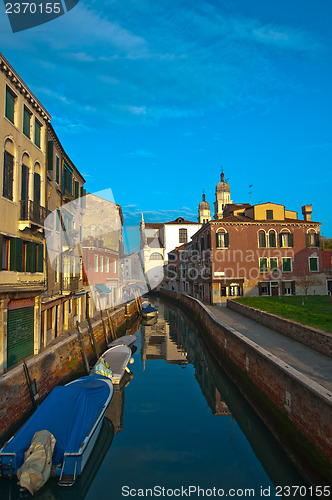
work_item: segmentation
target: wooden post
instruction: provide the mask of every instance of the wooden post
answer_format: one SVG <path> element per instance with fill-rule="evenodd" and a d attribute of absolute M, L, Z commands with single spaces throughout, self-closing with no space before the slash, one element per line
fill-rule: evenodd
<path fill-rule="evenodd" d="M 107 313 L 109 324 L 111 325 L 112 339 L 114 340 L 116 339 L 116 335 L 115 330 L 112 319 L 109 314 L 108 310 L 107 309 Z"/>
<path fill-rule="evenodd" d="M 36 382 L 35 378 L 33 382 L 31 382 L 30 376 L 27 365 L 25 359 L 23 359 L 23 368 L 25 375 L 30 395 L 34 410 L 36 410 L 38 406 L 36 400 L 39 396 L 37 392 L 36 383 Z"/>
<path fill-rule="evenodd" d="M 99 358 L 99 354 L 96 342 L 93 331 L 91 320 L 89 313 L 89 301 L 87 300 L 86 312 L 86 316 L 88 324 L 88 328 L 90 336 L 92 346 L 93 346 L 97 359 Z"/>
<path fill-rule="evenodd" d="M 77 331 L 77 335 L 79 342 L 81 350 L 84 363 L 86 369 L 88 374 L 90 373 L 90 369 L 88 360 L 84 344 L 84 341 L 83 341 L 81 329 L 79 325 L 79 324 L 78 320 L 76 323 Z"/>
<path fill-rule="evenodd" d="M 106 309 L 107 316 L 108 320 L 109 331 L 111 339 L 112 340 L 114 340 L 113 335 L 113 330 L 110 317 L 108 309 Z"/>
<path fill-rule="evenodd" d="M 102 313 L 102 310 L 100 310 L 100 314 L 103 328 L 104 335 L 106 343 L 106 347 L 107 346 L 109 341 L 108 338 L 105 324 Z"/>

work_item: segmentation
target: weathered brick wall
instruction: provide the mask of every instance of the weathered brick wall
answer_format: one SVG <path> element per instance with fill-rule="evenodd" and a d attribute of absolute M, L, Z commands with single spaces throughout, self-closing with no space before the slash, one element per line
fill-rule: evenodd
<path fill-rule="evenodd" d="M 191 297 L 174 292 L 163 290 L 162 293 L 176 299 L 199 316 L 206 330 L 214 342 L 232 362 L 236 364 L 249 378 L 273 403 L 277 409 L 288 417 L 308 440 L 316 445 L 317 449 L 332 462 L 332 427 L 331 423 L 332 399 L 330 392 L 307 377 L 291 367 L 232 328 L 218 320 L 201 302 Z"/>
<path fill-rule="evenodd" d="M 76 331 L 72 333 L 58 337 L 53 344 L 40 353 L 27 360 L 27 364 L 31 380 L 35 379 L 40 399 L 44 399 L 47 395 L 56 385 L 64 383 L 78 375 L 86 374 Z M 20 364 L 0 377 L 0 393 L 1 397 L 0 416 L 0 445 L 23 423 L 33 408 L 22 365 Z M 101 319 L 97 320 L 92 319 L 92 327 L 100 355 L 106 346 L 104 332 Z M 81 325 L 85 349 L 91 366 L 96 359 L 94 353 L 86 323 Z M 126 308 L 122 307 L 110 313 L 114 329 L 119 329 L 126 322 Z M 132 317 L 137 311 L 135 301 L 127 305 Z M 107 333 L 109 333 L 107 315 L 103 314 Z"/>
<path fill-rule="evenodd" d="M 311 348 L 319 352 L 332 357 L 332 334 L 327 333 L 320 330 L 304 326 L 296 322 L 275 316 L 271 314 L 239 303 L 232 300 L 227 300 L 227 307 L 248 317 L 266 326 Z"/>

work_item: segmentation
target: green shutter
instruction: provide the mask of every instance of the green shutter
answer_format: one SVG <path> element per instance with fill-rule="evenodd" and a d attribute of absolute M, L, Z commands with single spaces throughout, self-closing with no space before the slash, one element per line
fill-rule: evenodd
<path fill-rule="evenodd" d="M 283 266 L 282 264 L 283 270 L 285 272 L 290 272 L 291 270 L 291 259 L 289 258 L 284 258 L 282 262 L 283 262 Z"/>
<path fill-rule="evenodd" d="M 216 247 L 219 248 L 219 239 L 218 234 L 220 233 L 216 233 Z"/>
<path fill-rule="evenodd" d="M 229 247 L 229 233 L 225 233 L 224 240 L 226 249 L 227 248 Z"/>
<path fill-rule="evenodd" d="M 281 248 L 283 245 L 282 237 L 282 233 L 280 233 L 279 236 L 279 242 Z"/>
<path fill-rule="evenodd" d="M 60 157 L 56 156 L 56 183 L 59 184 L 60 172 L 59 158 Z"/>
<path fill-rule="evenodd" d="M 320 246 L 320 241 L 319 234 L 315 234 L 315 246 L 318 247 Z"/>
<path fill-rule="evenodd" d="M 23 270 L 23 242 L 24 241 L 19 238 L 12 238 L 10 241 L 10 270 L 15 271 L 22 272 Z"/>
<path fill-rule="evenodd" d="M 7 366 L 9 367 L 17 363 L 26 357 L 33 355 L 34 351 L 34 307 L 26 307 L 8 311 L 7 320 Z"/>
<path fill-rule="evenodd" d="M 278 268 L 278 259 L 276 258 L 270 258 L 270 270 L 273 271 L 277 270 Z"/>
<path fill-rule="evenodd" d="M 292 280 L 291 285 L 292 294 L 295 295 L 296 291 L 295 286 L 295 281 L 293 281 Z"/>
<path fill-rule="evenodd" d="M 5 115 L 13 124 L 14 122 L 14 114 L 15 98 L 14 94 L 10 91 L 8 87 L 6 89 L 6 100 Z"/>
<path fill-rule="evenodd" d="M 310 257 L 312 258 L 309 258 L 309 265 L 310 271 L 315 272 L 313 271 L 318 271 L 318 258 L 314 257 Z"/>
<path fill-rule="evenodd" d="M 274 248 L 276 247 L 276 233 L 273 231 L 272 230 L 269 234 L 269 247 Z"/>
<path fill-rule="evenodd" d="M 79 197 L 79 182 L 75 181 L 75 199 L 78 199 Z"/>
<path fill-rule="evenodd" d="M 53 141 L 51 140 L 49 140 L 47 144 L 47 170 L 52 171 L 53 169 L 53 160 L 54 148 Z"/>
<path fill-rule="evenodd" d="M 3 268 L 3 262 L 4 258 L 5 258 L 3 254 L 5 250 L 4 246 L 5 242 L 5 239 L 3 235 L 1 233 L 0 235 L 0 270 L 4 269 Z"/>
<path fill-rule="evenodd" d="M 294 237 L 293 233 L 289 233 L 289 247 L 294 247 Z"/>
<path fill-rule="evenodd" d="M 36 272 L 36 243 L 34 242 L 27 242 L 26 247 L 26 271 L 29 272 Z"/>
<path fill-rule="evenodd" d="M 37 120 L 35 118 L 35 144 L 39 147 L 40 147 L 41 141 L 40 142 L 41 136 L 41 126 Z"/>
<path fill-rule="evenodd" d="M 305 235 L 306 243 L 306 247 L 310 247 L 310 235 L 308 233 Z"/>
<path fill-rule="evenodd" d="M 44 248 L 43 244 L 37 244 L 37 272 L 38 272 L 42 273 L 44 268 L 44 264 L 43 266 L 44 260 Z"/>
<path fill-rule="evenodd" d="M 282 282 L 282 295 L 286 294 L 285 293 L 285 282 Z"/>
<path fill-rule="evenodd" d="M 30 138 L 30 124 L 31 116 L 29 112 L 26 107 L 24 107 L 23 120 L 23 132 L 26 136 Z"/>
<path fill-rule="evenodd" d="M 4 157 L 3 180 L 3 196 L 8 199 L 13 200 L 13 180 L 14 162 L 14 158 L 11 154 L 6 151 L 4 151 Z"/>

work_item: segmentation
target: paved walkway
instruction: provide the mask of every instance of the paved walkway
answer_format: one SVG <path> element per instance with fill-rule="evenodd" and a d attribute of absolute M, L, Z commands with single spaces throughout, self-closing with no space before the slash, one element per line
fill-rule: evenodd
<path fill-rule="evenodd" d="M 212 313 L 221 321 L 232 327 L 285 362 L 310 378 L 322 386 L 332 391 L 332 359 L 279 333 L 252 320 L 226 307 L 226 303 L 216 306 L 205 304 Z"/>

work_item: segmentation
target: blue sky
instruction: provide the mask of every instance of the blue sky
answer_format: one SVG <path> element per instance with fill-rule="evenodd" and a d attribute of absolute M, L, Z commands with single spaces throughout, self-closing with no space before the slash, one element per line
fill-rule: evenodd
<path fill-rule="evenodd" d="M 313 219 L 323 222 L 322 233 L 332 238 L 332 220 L 329 207 L 332 181 L 331 157 L 332 153 L 332 70 L 331 37 L 332 2 L 328 0 L 223 0 L 214 1 L 160 0 L 82 0 L 75 8 L 63 16 L 39 27 L 13 34 L 1 3 L 0 49 L 52 116 L 52 122 L 69 156 L 86 178 L 86 187 L 91 192 L 111 187 L 116 201 L 122 205 L 128 226 L 137 223 L 142 210 L 146 221 L 167 221 L 181 215 L 195 221 L 203 187 L 212 209 L 222 164 L 235 202 L 249 202 L 249 185 L 252 184 L 252 202 L 274 201 L 300 213 L 302 205 L 313 203 Z"/>

